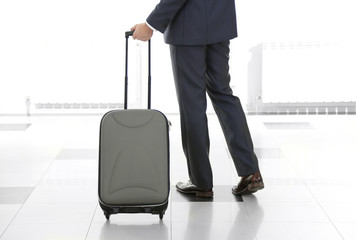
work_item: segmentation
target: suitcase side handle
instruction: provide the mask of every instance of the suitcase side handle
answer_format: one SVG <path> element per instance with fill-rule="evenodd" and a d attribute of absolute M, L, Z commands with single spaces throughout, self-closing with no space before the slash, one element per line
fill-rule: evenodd
<path fill-rule="evenodd" d="M 134 31 L 127 31 L 126 33 L 125 31 L 126 45 L 125 64 L 125 85 L 124 104 L 124 109 L 127 109 L 128 105 L 128 40 L 130 36 L 133 36 Z M 147 101 L 148 103 L 147 108 L 150 109 L 151 109 L 151 40 L 148 40 L 148 97 Z"/>

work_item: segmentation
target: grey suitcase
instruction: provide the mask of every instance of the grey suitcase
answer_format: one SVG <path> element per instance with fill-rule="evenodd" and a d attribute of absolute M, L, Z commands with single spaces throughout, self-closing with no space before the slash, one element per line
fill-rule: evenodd
<path fill-rule="evenodd" d="M 114 110 L 107 113 L 103 116 L 100 125 L 99 160 L 99 182 L 98 186 L 99 196 L 99 203 L 104 213 L 105 217 L 109 220 L 111 214 L 122 213 L 145 213 L 158 214 L 161 220 L 168 206 L 168 200 L 170 188 L 169 173 L 169 148 L 168 121 L 164 114 L 156 110 L 150 109 L 151 76 L 150 71 L 151 45 L 149 40 L 149 66 L 148 109 L 127 109 L 127 84 L 128 79 L 127 75 L 128 55 L 128 39 L 134 32 L 126 32 L 126 52 L 125 93 L 124 110 Z"/>

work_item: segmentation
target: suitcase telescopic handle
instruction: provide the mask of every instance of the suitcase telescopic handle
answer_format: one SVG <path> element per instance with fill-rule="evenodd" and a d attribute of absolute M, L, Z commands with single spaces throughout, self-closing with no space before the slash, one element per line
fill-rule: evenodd
<path fill-rule="evenodd" d="M 125 86 L 124 105 L 124 109 L 127 109 L 128 105 L 128 40 L 130 36 L 133 36 L 134 31 L 127 31 L 126 33 L 125 31 L 126 45 L 125 64 Z M 151 109 L 151 40 L 148 40 L 148 102 L 147 108 L 150 109 Z"/>

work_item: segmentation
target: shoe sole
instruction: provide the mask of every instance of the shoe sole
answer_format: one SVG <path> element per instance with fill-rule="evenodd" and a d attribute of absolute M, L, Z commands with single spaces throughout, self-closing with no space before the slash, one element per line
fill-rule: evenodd
<path fill-rule="evenodd" d="M 247 186 L 248 187 L 239 192 L 232 191 L 233 194 L 238 195 L 245 195 L 254 193 L 258 191 L 258 190 L 262 190 L 264 188 L 264 184 L 263 182 L 260 182 L 256 183 L 252 183 Z"/>
<path fill-rule="evenodd" d="M 185 191 L 178 188 L 177 189 L 178 191 L 185 194 L 195 194 L 197 198 L 198 197 L 202 197 L 206 198 L 213 197 L 213 191 L 204 192 L 200 191 Z"/>

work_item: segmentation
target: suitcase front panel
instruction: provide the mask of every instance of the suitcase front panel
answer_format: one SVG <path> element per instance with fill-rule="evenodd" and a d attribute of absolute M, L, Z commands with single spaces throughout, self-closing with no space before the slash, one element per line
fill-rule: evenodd
<path fill-rule="evenodd" d="M 167 120 L 163 114 L 155 110 L 116 110 L 108 113 L 104 116 L 101 123 L 100 138 L 99 179 L 99 196 L 102 202 L 109 205 L 120 205 L 124 206 L 137 205 L 150 205 L 161 204 L 167 201 L 169 193 L 169 170 L 168 125 Z"/>

